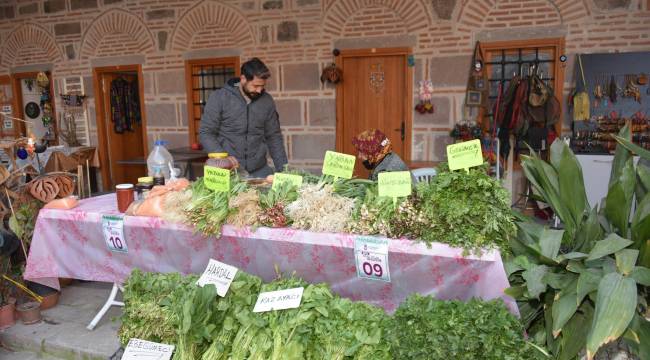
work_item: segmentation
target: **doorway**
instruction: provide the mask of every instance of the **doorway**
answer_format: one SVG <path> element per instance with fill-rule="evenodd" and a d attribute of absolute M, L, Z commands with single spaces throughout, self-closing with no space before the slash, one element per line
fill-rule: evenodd
<path fill-rule="evenodd" d="M 337 59 L 337 65 L 342 71 L 344 80 L 337 85 L 336 103 L 337 101 L 336 146 L 337 151 L 357 155 L 351 141 L 353 137 L 365 130 L 373 128 L 381 130 L 387 135 L 393 145 L 393 149 L 408 165 L 411 157 L 411 136 L 412 72 L 412 68 L 408 66 L 408 57 L 411 52 L 409 48 L 342 50 Z M 368 177 L 368 172 L 358 160 L 355 167 L 355 175 L 359 177 Z"/>
<path fill-rule="evenodd" d="M 29 122 L 29 126 L 24 122 L 14 120 L 12 125 L 7 122 L 3 127 L 11 126 L 11 133 L 17 138 L 22 136 L 33 137 L 37 141 L 42 140 L 47 141 L 48 145 L 57 145 L 57 122 L 55 118 L 56 111 L 53 96 L 53 84 L 50 72 L 45 72 L 48 79 L 48 84 L 44 87 L 39 86 L 37 79 L 38 72 L 30 72 L 16 73 L 11 75 L 13 89 L 13 107 L 14 113 L 13 117 L 20 119 L 24 119 Z"/>
<path fill-rule="evenodd" d="M 101 167 L 102 182 L 104 191 L 110 191 L 116 184 L 125 183 L 137 184 L 137 178 L 146 175 L 147 138 L 144 108 L 144 91 L 141 65 L 127 65 L 121 66 L 95 68 L 93 72 L 96 106 L 99 156 L 101 163 L 108 165 Z M 119 163 L 126 160 L 143 160 L 139 163 L 126 165 Z"/>

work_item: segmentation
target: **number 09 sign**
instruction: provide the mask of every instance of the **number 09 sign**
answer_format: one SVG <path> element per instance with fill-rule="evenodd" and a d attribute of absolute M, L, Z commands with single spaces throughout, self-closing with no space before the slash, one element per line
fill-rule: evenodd
<path fill-rule="evenodd" d="M 109 250 L 117 252 L 128 252 L 127 244 L 124 238 L 124 231 L 123 227 L 124 223 L 123 218 L 119 216 L 104 215 L 102 218 L 102 228 L 103 236 Z"/>
<path fill-rule="evenodd" d="M 358 277 L 375 280 L 380 280 L 390 282 L 390 276 L 388 262 L 388 240 L 374 237 L 359 236 L 355 238 L 355 259 Z"/>

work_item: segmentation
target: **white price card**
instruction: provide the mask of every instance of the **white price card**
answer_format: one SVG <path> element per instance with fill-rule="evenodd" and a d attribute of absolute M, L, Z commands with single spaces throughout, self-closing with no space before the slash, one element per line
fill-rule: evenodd
<path fill-rule="evenodd" d="M 300 306 L 302 295 L 305 288 L 301 287 L 299 288 L 295 288 L 275 291 L 260 293 L 260 294 L 254 307 L 253 312 L 265 312 L 269 311 L 296 308 Z"/>
<path fill-rule="evenodd" d="M 170 360 L 176 346 L 172 345 L 162 344 L 139 339 L 131 338 L 122 356 L 121 360 Z"/>
<path fill-rule="evenodd" d="M 117 252 L 128 252 L 127 245 L 124 236 L 124 223 L 123 218 L 119 216 L 107 215 L 102 215 L 102 226 L 104 239 L 106 243 L 109 250 Z"/>
<path fill-rule="evenodd" d="M 375 280 L 380 280 L 390 282 L 390 276 L 388 260 L 388 240 L 380 238 L 364 236 L 357 236 L 355 239 L 355 258 L 357 273 L 358 277 Z"/>
<path fill-rule="evenodd" d="M 211 284 L 215 285 L 218 295 L 224 298 L 237 272 L 237 268 L 220 262 L 211 258 L 205 270 L 197 282 L 198 285 L 202 287 L 207 284 Z"/>

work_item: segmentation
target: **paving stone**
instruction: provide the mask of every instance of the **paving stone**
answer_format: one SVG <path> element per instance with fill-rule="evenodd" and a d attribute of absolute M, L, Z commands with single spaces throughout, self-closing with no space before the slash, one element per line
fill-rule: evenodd
<path fill-rule="evenodd" d="M 151 102 L 145 104 L 147 124 L 149 126 L 161 126 L 172 127 L 177 126 L 176 117 L 176 111 L 175 104 L 161 103 L 149 103 Z"/>
<path fill-rule="evenodd" d="M 283 66 L 284 88 L 285 91 L 305 90 L 318 90 L 320 87 L 320 76 L 317 63 L 306 63 L 302 64 L 288 64 Z"/>
<path fill-rule="evenodd" d="M 168 18 L 173 18 L 175 15 L 175 11 L 170 9 L 162 9 L 160 10 L 155 10 L 146 12 L 146 16 L 147 20 L 158 20 Z"/>
<path fill-rule="evenodd" d="M 466 86 L 469 72 L 469 67 L 471 60 L 471 55 L 466 55 L 464 56 L 456 56 L 450 57 L 432 58 L 430 62 L 431 63 L 430 76 L 434 86 Z"/>
<path fill-rule="evenodd" d="M 293 159 L 318 160 L 322 160 L 326 150 L 335 150 L 335 135 L 305 134 L 301 134 L 299 135 L 293 135 L 291 140 Z"/>
<path fill-rule="evenodd" d="M 302 114 L 300 100 L 292 99 L 282 99 L 280 100 L 275 100 L 277 112 L 278 112 L 281 125 L 283 126 L 302 125 Z"/>
<path fill-rule="evenodd" d="M 299 39 L 299 31 L 297 22 L 293 21 L 285 21 L 280 23 L 277 27 L 277 40 L 281 42 L 291 41 L 295 41 Z"/>
<path fill-rule="evenodd" d="M 53 13 L 61 11 L 64 11 L 66 7 L 66 3 L 65 0 L 49 0 L 44 2 L 44 12 L 47 13 Z"/>
<path fill-rule="evenodd" d="M 70 2 L 71 10 L 75 10 L 90 9 L 97 8 L 98 4 L 97 5 L 97 0 L 70 0 Z"/>
<path fill-rule="evenodd" d="M 314 126 L 329 126 L 334 127 L 336 124 L 336 99 L 309 99 L 309 125 Z"/>
<path fill-rule="evenodd" d="M 159 94 L 183 94 L 186 92 L 185 81 L 185 73 L 182 69 L 177 71 L 173 71 L 161 72 L 156 73 L 156 76 L 158 91 Z"/>
<path fill-rule="evenodd" d="M 33 3 L 19 7 L 18 11 L 19 15 L 28 15 L 37 13 L 39 8 L 39 4 L 37 3 Z"/>
<path fill-rule="evenodd" d="M 74 23 L 69 23 L 55 24 L 54 28 L 55 30 L 55 34 L 58 36 L 69 35 L 80 34 L 81 32 L 81 24 L 78 22 Z"/>

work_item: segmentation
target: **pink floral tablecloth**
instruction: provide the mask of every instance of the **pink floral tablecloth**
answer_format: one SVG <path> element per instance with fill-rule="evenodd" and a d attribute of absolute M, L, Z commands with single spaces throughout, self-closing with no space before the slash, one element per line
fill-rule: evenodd
<path fill-rule="evenodd" d="M 276 276 L 276 268 L 287 275 L 293 273 L 311 283 L 326 282 L 341 296 L 378 305 L 391 312 L 411 293 L 429 294 L 441 299 L 466 299 L 477 297 L 485 299 L 502 298 L 514 313 L 518 313 L 515 302 L 502 291 L 509 286 L 499 252 L 492 251 L 480 256 L 462 256 L 462 250 L 437 243 L 430 247 L 407 240 L 390 240 L 388 257 L 391 283 L 358 278 L 355 270 L 354 235 L 346 234 L 316 233 L 291 229 L 259 228 L 255 231 L 225 225 L 221 239 L 195 234 L 192 228 L 181 224 L 171 223 L 158 218 L 124 216 L 124 234 L 128 249 L 127 253 L 113 252 L 108 249 L 102 234 L 102 215 L 117 214 L 115 195 L 110 194 L 81 201 L 79 206 L 72 210 L 42 209 L 38 216 L 24 277 L 29 280 L 59 289 L 58 277 L 64 277 L 95 281 L 123 283 L 133 268 L 154 272 L 202 273 L 211 257 L 269 281 Z"/>

